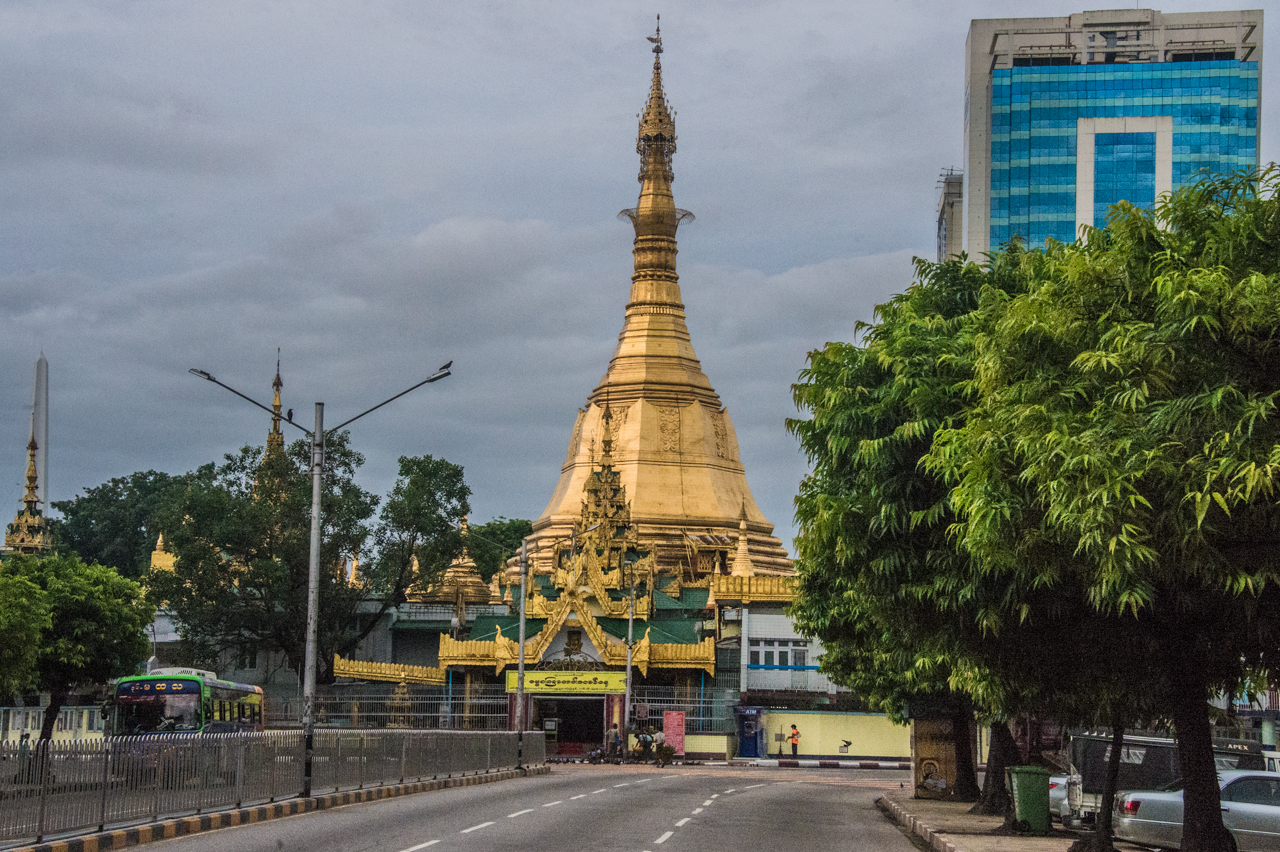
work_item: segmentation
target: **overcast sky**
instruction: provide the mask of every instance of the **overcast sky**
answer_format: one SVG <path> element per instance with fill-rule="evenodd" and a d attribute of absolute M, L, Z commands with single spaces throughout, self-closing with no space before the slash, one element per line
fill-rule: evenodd
<path fill-rule="evenodd" d="M 578 408 L 601 377 L 617 340 L 630 283 L 632 229 L 615 215 L 637 201 L 636 117 L 648 91 L 653 15 L 662 12 L 666 92 L 677 114 L 676 203 L 698 217 L 681 229 L 679 271 L 695 350 L 735 422 L 752 493 L 789 548 L 794 529 L 792 498 L 807 467 L 783 421 L 795 414 L 789 390 L 809 351 L 829 340 L 852 338 L 855 323 L 911 281 L 913 255 L 933 256 L 938 171 L 961 165 L 964 47 L 969 18 L 1069 14 L 1092 4 L 1032 2 L 908 3 L 359 2 L 0 2 L 0 516 L 11 518 L 21 495 L 34 363 L 42 349 L 49 361 L 51 500 L 138 470 L 186 471 L 266 436 L 268 416 L 186 371 L 195 366 L 267 403 L 280 346 L 285 403 L 305 423 L 321 399 L 330 426 L 406 388 L 452 359 L 454 376 L 416 391 L 354 425 L 353 442 L 368 458 L 360 482 L 385 495 L 401 455 L 433 454 L 465 466 L 475 518 L 539 516 L 551 496 Z M 1277 160 L 1277 117 L 1265 114 L 1260 157 Z M 1237 4 L 1164 2 L 1163 12 L 1239 8 Z M 1264 69 L 1263 97 L 1279 91 L 1274 61 Z"/>

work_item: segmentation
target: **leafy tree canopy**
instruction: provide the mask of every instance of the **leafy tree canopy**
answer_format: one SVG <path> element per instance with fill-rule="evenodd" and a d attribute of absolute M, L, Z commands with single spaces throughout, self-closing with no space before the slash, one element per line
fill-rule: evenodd
<path fill-rule="evenodd" d="M 507 559 L 519 552 L 522 541 L 532 533 L 532 524 L 529 520 L 507 518 L 500 516 L 482 524 L 471 526 L 468 546 L 482 578 L 487 582 L 500 570 Z"/>
<path fill-rule="evenodd" d="M 309 441 L 298 441 L 283 452 L 264 453 L 262 448 L 246 447 L 219 466 L 207 465 L 189 475 L 162 505 L 156 518 L 176 561 L 176 571 L 154 571 L 147 577 L 152 596 L 173 611 L 189 661 L 217 668 L 220 660 L 240 651 L 278 652 L 300 674 L 305 660 L 306 603 L 312 502 Z M 333 654 L 349 655 L 377 623 L 377 616 L 404 599 L 409 589 L 425 589 L 462 549 L 457 523 L 468 510 L 468 490 L 459 466 L 429 456 L 400 458 L 400 476 L 374 524 L 379 499 L 356 485 L 353 476 L 364 459 L 349 447 L 347 433 L 328 437 L 322 491 L 321 575 L 318 632 L 318 678 L 331 681 Z M 358 554 L 361 568 L 352 578 L 347 558 Z"/>
<path fill-rule="evenodd" d="M 1122 203 L 1113 211 L 1106 228 L 1073 245 L 1053 244 L 1015 258 L 1026 292 L 985 291 L 976 326 L 973 379 L 965 385 L 972 405 L 964 421 L 938 434 L 927 468 L 951 483 L 959 547 L 1018 589 L 1081 589 L 1092 611 L 1123 627 L 1132 640 L 1125 653 L 1149 669 L 1155 696 L 1172 716 L 1179 740 L 1186 805 L 1183 850 L 1226 850 L 1232 842 L 1222 825 L 1206 705 L 1215 692 L 1237 693 L 1276 671 L 1280 645 L 1280 416 L 1280 173 L 1273 166 L 1264 172 L 1203 180 L 1144 211 Z"/>
<path fill-rule="evenodd" d="M 25 691 L 35 684 L 36 668 L 41 635 L 51 622 L 46 595 L 40 587 L 29 579 L 0 566 L 0 698 Z"/>
<path fill-rule="evenodd" d="M 52 506 L 63 515 L 52 523 L 58 549 L 76 552 L 83 561 L 116 567 L 124 577 L 137 578 L 146 573 L 156 540 L 155 514 L 160 503 L 179 478 L 149 470 L 117 478 L 92 488 L 70 500 L 53 502 Z"/>
<path fill-rule="evenodd" d="M 52 696 L 44 716 L 41 739 L 49 739 L 61 707 L 75 689 L 102 684 L 109 679 L 129 674 L 149 655 L 150 647 L 144 631 L 154 616 L 154 609 L 145 599 L 140 585 L 119 575 L 114 568 L 85 564 L 75 555 L 50 555 L 41 557 L 17 555 L 4 562 L 3 574 L 24 580 L 43 594 L 49 616 L 38 639 L 36 662 L 37 686 Z"/>

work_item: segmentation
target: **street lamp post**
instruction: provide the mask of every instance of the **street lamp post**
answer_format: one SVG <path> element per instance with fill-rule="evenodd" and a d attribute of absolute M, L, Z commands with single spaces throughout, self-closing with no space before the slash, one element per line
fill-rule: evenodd
<path fill-rule="evenodd" d="M 516 709 L 515 713 L 518 747 L 517 767 L 523 767 L 524 699 L 525 665 L 527 579 L 528 571 L 527 538 L 521 542 L 520 568 L 521 572 L 520 595 L 520 610 L 518 638 L 519 642 Z"/>
<path fill-rule="evenodd" d="M 418 388 L 451 375 L 450 361 L 426 379 L 347 420 L 326 432 L 323 426 L 324 402 L 315 403 L 315 429 L 311 431 L 289 419 L 281 420 L 301 429 L 311 440 L 312 512 L 308 571 L 307 614 L 303 685 L 304 779 L 303 798 L 311 795 L 315 713 L 314 708 L 318 634 L 319 558 L 321 539 L 321 499 L 326 434 L 335 433 L 351 423 Z M 276 417 L 275 411 L 218 380 L 206 371 L 192 368 L 190 373 L 220 386 Z"/>

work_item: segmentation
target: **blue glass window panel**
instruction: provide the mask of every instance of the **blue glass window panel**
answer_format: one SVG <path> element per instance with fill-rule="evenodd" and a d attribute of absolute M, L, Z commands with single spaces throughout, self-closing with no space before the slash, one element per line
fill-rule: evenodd
<path fill-rule="evenodd" d="M 994 247 L 1018 234 L 1035 246 L 1048 237 L 1064 240 L 1074 239 L 1075 126 L 1078 118 L 1172 116 L 1174 126 L 1172 184 L 1175 188 L 1195 179 L 1206 170 L 1216 172 L 1257 165 L 1257 64 L 1248 62 L 1219 61 L 1215 62 L 1021 67 L 992 72 L 992 148 L 990 240 Z M 1102 189 L 1135 202 L 1154 194 L 1154 171 L 1138 170 L 1136 160 L 1127 167 L 1112 163 L 1108 174 L 1123 176 L 1123 183 L 1105 185 Z M 1130 149 L 1118 155 L 1121 159 L 1147 156 Z"/>

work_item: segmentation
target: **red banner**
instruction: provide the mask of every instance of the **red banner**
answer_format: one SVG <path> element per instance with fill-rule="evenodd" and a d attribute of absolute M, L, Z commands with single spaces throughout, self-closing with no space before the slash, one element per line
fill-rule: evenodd
<path fill-rule="evenodd" d="M 674 749 L 676 755 L 684 756 L 685 713 L 681 711 L 665 711 L 663 717 L 663 730 L 666 744 Z"/>

